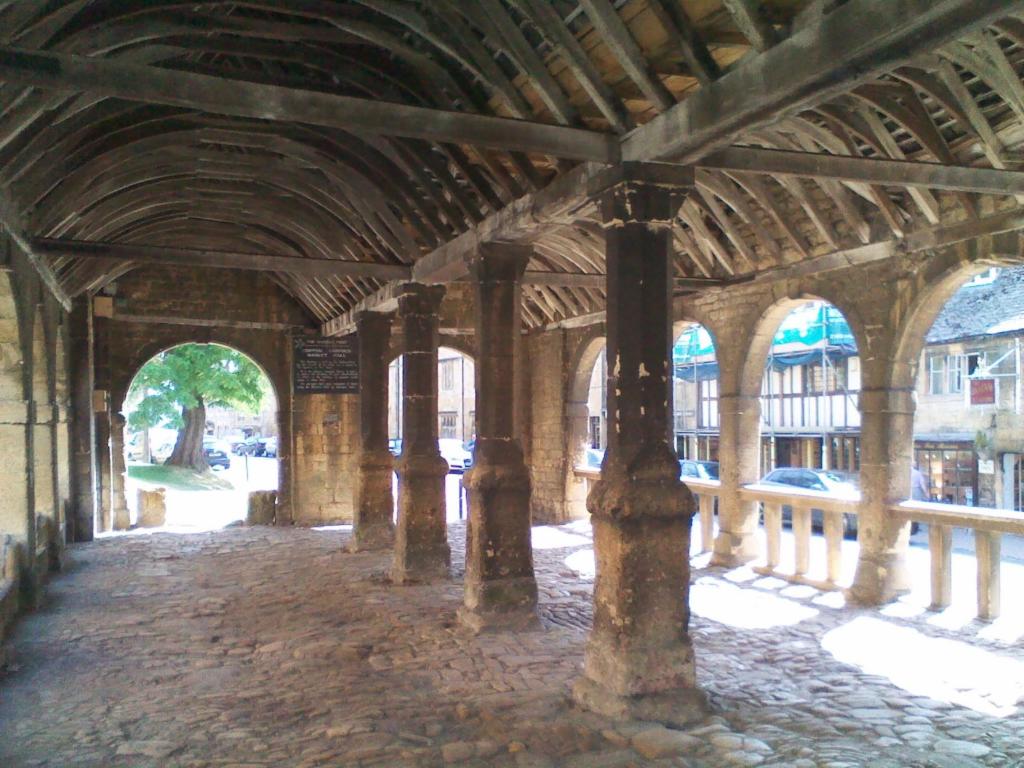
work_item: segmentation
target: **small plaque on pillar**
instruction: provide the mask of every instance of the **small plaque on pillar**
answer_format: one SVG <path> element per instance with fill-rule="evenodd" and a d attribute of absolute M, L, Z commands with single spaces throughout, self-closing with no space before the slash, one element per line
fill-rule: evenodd
<path fill-rule="evenodd" d="M 357 341 L 355 333 L 342 337 L 293 337 L 293 390 L 295 394 L 359 394 L 359 365 Z"/>

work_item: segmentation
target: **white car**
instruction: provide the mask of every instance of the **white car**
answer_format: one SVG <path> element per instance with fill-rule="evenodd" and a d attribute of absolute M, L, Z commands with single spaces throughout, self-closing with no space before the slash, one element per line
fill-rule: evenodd
<path fill-rule="evenodd" d="M 450 438 L 443 438 L 438 440 L 439 449 L 441 454 L 449 464 L 449 472 L 462 473 L 472 465 L 472 454 L 465 447 L 461 440 Z"/>

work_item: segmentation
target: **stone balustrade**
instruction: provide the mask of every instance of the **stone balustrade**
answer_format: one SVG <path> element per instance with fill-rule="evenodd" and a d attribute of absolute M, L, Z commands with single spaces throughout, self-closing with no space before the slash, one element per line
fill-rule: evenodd
<path fill-rule="evenodd" d="M 841 589 L 842 543 L 847 523 L 857 517 L 860 497 L 840 498 L 816 491 L 755 483 L 741 487 L 741 498 L 761 504 L 764 533 L 763 565 L 753 566 L 756 572 L 827 590 Z M 901 521 L 927 525 L 931 568 L 931 609 L 937 611 L 950 607 L 952 600 L 952 534 L 954 527 L 973 530 L 977 567 L 977 617 L 988 622 L 999 617 L 1001 610 L 1001 543 L 1003 534 L 1024 535 L 1024 513 L 1000 509 L 918 501 L 906 501 L 890 507 L 890 513 Z M 710 552 L 713 546 L 716 503 L 721 491 L 720 481 L 689 478 L 684 482 L 698 500 L 701 552 Z M 807 577 L 811 567 L 812 510 L 822 511 L 826 559 L 824 581 Z M 783 506 L 791 507 L 794 554 L 793 573 L 780 572 L 783 517 Z M 600 474 L 599 469 L 579 467 L 575 470 L 576 477 L 584 482 L 587 491 Z"/>
<path fill-rule="evenodd" d="M 952 530 L 957 527 L 973 529 L 976 551 L 978 619 L 993 620 L 999 617 L 1001 609 L 1001 588 L 1000 571 L 1002 534 L 1024 535 L 1024 513 L 993 508 L 967 506 L 917 501 L 907 501 L 890 508 L 890 513 L 904 520 L 927 524 L 929 528 L 929 545 L 931 564 L 931 609 L 940 610 L 950 606 L 952 598 Z"/>

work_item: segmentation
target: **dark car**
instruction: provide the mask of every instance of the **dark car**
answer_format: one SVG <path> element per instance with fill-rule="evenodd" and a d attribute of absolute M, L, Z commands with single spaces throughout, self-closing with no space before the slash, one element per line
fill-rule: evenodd
<path fill-rule="evenodd" d="M 766 475 L 759 483 L 764 484 L 789 486 L 824 493 L 837 498 L 854 501 L 859 500 L 859 492 L 854 482 L 849 478 L 828 470 L 793 467 L 776 469 Z M 843 533 L 846 538 L 855 538 L 857 534 L 857 519 L 855 515 L 843 513 Z M 811 508 L 812 528 L 823 529 L 824 510 Z M 790 523 L 792 515 L 792 506 L 783 504 L 782 511 L 783 523 Z"/>
<path fill-rule="evenodd" d="M 684 459 L 679 461 L 680 469 L 680 479 L 685 481 L 688 477 L 703 480 L 719 480 L 719 462 L 709 461 L 686 460 Z"/>
<path fill-rule="evenodd" d="M 236 455 L 245 456 L 245 455 L 256 456 L 261 447 L 259 438 L 255 437 L 249 437 L 242 442 L 235 446 L 233 450 Z"/>
<path fill-rule="evenodd" d="M 206 460 L 211 468 L 215 468 L 219 467 L 225 469 L 230 468 L 230 459 L 227 447 L 215 441 L 204 441 L 203 445 L 203 449 Z"/>

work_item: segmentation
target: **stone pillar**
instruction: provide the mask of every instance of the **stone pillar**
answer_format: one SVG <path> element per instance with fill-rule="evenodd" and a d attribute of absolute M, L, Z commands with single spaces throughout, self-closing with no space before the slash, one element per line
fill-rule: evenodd
<path fill-rule="evenodd" d="M 111 513 L 113 530 L 128 530 L 131 525 L 125 490 L 125 484 L 126 466 L 124 454 L 124 433 L 126 421 L 124 416 L 119 412 L 111 412 L 110 417 L 110 431 Z"/>
<path fill-rule="evenodd" d="M 462 480 L 469 493 L 470 516 L 467 529 L 464 607 L 460 610 L 461 623 L 476 632 L 486 629 L 521 629 L 536 625 L 537 586 L 533 568 L 530 521 L 530 477 L 516 433 L 517 338 L 521 332 L 521 279 L 531 255 L 530 247 L 494 243 L 481 246 L 469 265 L 477 292 L 476 437 L 473 465 Z"/>
<path fill-rule="evenodd" d="M 359 361 L 360 393 L 360 444 L 357 471 L 352 551 L 386 549 L 393 546 L 394 540 L 392 476 L 394 461 L 388 447 L 388 354 L 391 332 L 391 315 L 363 311 L 356 320 Z"/>
<path fill-rule="evenodd" d="M 853 602 L 866 605 L 879 605 L 892 600 L 910 590 L 910 579 L 906 563 L 910 526 L 909 522 L 902 524 L 889 513 L 889 507 L 910 497 L 915 397 L 914 390 L 862 389 L 859 402 L 861 418 L 861 500 L 858 510 L 858 538 L 860 552 L 854 581 L 847 596 Z"/>
<path fill-rule="evenodd" d="M 398 515 L 393 568 L 390 576 L 395 583 L 412 583 L 447 577 L 450 563 L 450 550 L 447 540 L 445 494 L 445 481 L 449 468 L 438 447 L 437 382 L 439 309 L 444 293 L 444 287 L 409 283 L 402 287 L 398 300 L 405 345 L 403 357 L 403 375 L 404 387 L 402 417 L 402 453 L 395 464 L 399 483 Z"/>
<path fill-rule="evenodd" d="M 757 482 L 760 476 L 760 404 L 759 397 L 721 394 L 719 400 L 720 434 L 719 452 L 720 458 L 719 532 L 715 541 L 711 564 L 726 567 L 734 567 L 757 559 L 759 547 L 756 537 L 758 523 L 758 503 L 741 500 L 740 489 L 742 485 Z"/>
<path fill-rule="evenodd" d="M 96 460 L 96 517 L 94 530 L 98 532 L 109 532 L 112 528 L 110 426 L 110 390 L 112 380 L 110 366 L 110 318 L 112 314 L 112 306 L 110 297 L 93 297 L 92 305 L 93 390 L 91 394 L 92 402 L 94 444 L 93 449 Z"/>
<path fill-rule="evenodd" d="M 688 634 L 689 540 L 694 499 L 679 479 L 679 465 L 669 441 L 672 422 L 671 293 L 671 226 L 685 193 L 685 189 L 625 180 L 601 195 L 601 210 L 606 230 L 608 375 L 608 444 L 601 475 L 590 493 L 588 504 L 592 517 L 597 564 L 593 628 L 586 648 L 584 674 L 574 685 L 575 701 L 608 717 L 645 719 L 680 724 L 702 717 L 705 699 L 696 687 L 693 651 Z"/>

